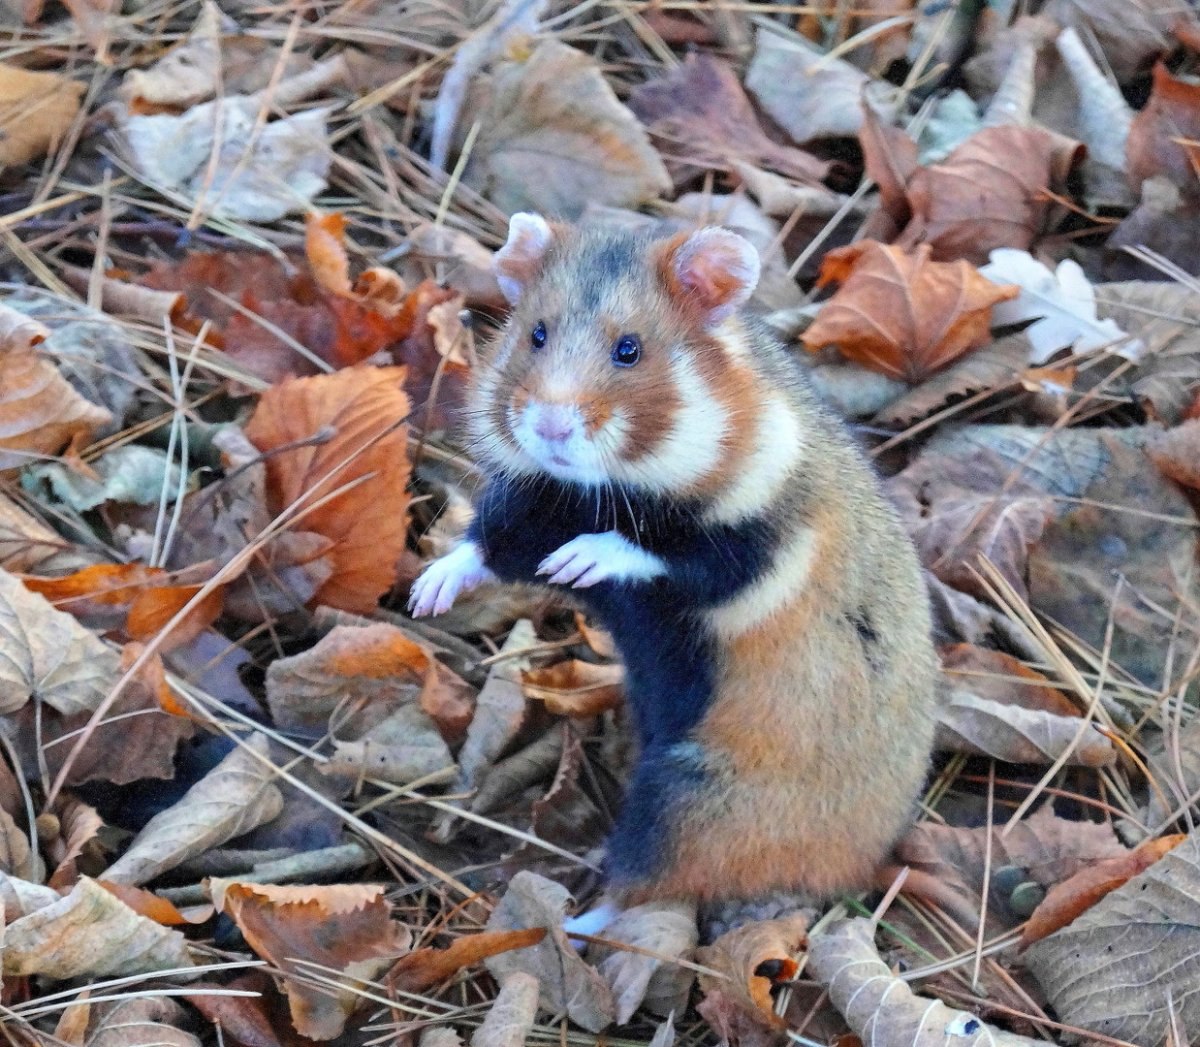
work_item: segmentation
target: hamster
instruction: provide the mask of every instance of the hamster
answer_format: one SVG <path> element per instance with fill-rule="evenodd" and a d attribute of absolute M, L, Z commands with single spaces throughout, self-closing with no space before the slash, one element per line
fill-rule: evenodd
<path fill-rule="evenodd" d="M 539 582 L 568 589 L 612 635 L 626 669 L 627 702 L 640 754 L 605 855 L 609 894 L 620 907 L 655 899 L 736 900 L 784 890 L 819 900 L 871 885 L 912 818 L 933 747 L 936 666 L 926 594 L 915 550 L 843 425 L 820 405 L 788 352 L 740 309 L 755 289 L 760 260 L 748 241 L 720 227 L 659 239 L 627 232 L 564 227 L 532 214 L 516 214 L 494 267 L 512 315 L 475 380 L 469 415 L 475 454 L 486 476 L 465 542 L 427 568 L 412 588 L 410 608 L 416 616 L 446 612 L 458 595 L 488 580 Z"/>

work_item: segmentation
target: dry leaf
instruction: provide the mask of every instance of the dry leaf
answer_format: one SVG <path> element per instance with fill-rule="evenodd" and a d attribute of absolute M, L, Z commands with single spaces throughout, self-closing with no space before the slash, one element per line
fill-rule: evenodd
<path fill-rule="evenodd" d="M 184 1009 L 171 999 L 159 995 L 158 997 L 135 997 L 106 1005 L 93 1020 L 84 1047 L 200 1047 L 201 1040 L 178 1027 L 186 1021 Z"/>
<path fill-rule="evenodd" d="M 433 776 L 449 778 L 457 767 L 448 747 L 433 721 L 416 704 L 410 703 L 402 706 L 354 740 L 344 741 L 334 735 L 334 751 L 320 768 L 322 774 L 347 776 L 356 780 L 366 777 L 384 782 L 407 784 Z"/>
<path fill-rule="evenodd" d="M 612 990 L 616 1005 L 616 1020 L 619 1025 L 626 1025 L 640 1006 L 658 1015 L 682 1013 L 686 1006 L 694 975 L 692 971 L 672 962 L 679 959 L 690 960 L 698 940 L 695 907 L 688 903 L 653 902 L 623 910 L 599 935 L 607 940 L 626 943 L 646 952 L 625 951 L 596 944 L 590 948 L 589 955 Z"/>
<path fill-rule="evenodd" d="M 83 877 L 65 897 L 53 896 L 54 900 L 10 922 L 5 930 L 4 974 L 14 976 L 35 974 L 56 979 L 126 975 L 192 966 L 185 939 L 179 932 L 165 928 L 138 914 L 94 881 Z"/>
<path fill-rule="evenodd" d="M 545 927 L 548 933 L 540 943 L 529 948 L 500 955 L 486 961 L 489 970 L 500 982 L 517 971 L 532 975 L 539 981 L 541 1009 L 552 1013 L 566 1013 L 574 1023 L 595 1034 L 612 1023 L 616 1012 L 613 994 L 599 973 L 584 963 L 568 940 L 562 926 L 570 896 L 565 888 L 533 873 L 521 871 L 512 878 L 505 893 L 489 919 L 487 927 L 492 931 Z"/>
<path fill-rule="evenodd" d="M 284 1023 L 279 1021 L 275 1005 L 280 1002 L 275 983 L 259 969 L 220 985 L 207 982 L 193 982 L 189 987 L 195 991 L 185 997 L 210 1023 L 220 1027 L 223 1038 L 245 1047 L 285 1047 L 289 1039 Z M 220 995 L 213 993 L 213 989 L 238 990 L 258 993 L 255 997 Z"/>
<path fill-rule="evenodd" d="M 905 189 L 913 217 L 898 241 L 903 246 L 929 243 L 935 260 L 965 260 L 980 266 L 985 263 L 993 250 L 1006 247 L 1028 249 L 1042 232 L 1051 204 L 1049 193 L 1062 194 L 1067 176 L 1082 157 L 1082 147 L 1039 128 L 1008 125 L 981 130 L 956 149 L 944 162 L 916 170 Z"/>
<path fill-rule="evenodd" d="M 1049 0 L 1043 11 L 1064 28 L 1074 28 L 1084 39 L 1095 41 L 1119 83 L 1124 84 L 1143 73 L 1152 60 L 1172 50 L 1171 30 L 1189 24 L 1189 13 L 1172 0 Z"/>
<path fill-rule="evenodd" d="M 73 440 L 86 443 L 98 429 L 113 420 L 109 412 L 79 395 L 51 361 L 35 348 L 50 334 L 47 329 L 24 314 L 0 304 L 0 367 L 5 377 L 0 389 L 0 470 L 13 470 L 28 464 L 39 456 L 55 455 Z M 3 146 L 3 136 L 0 132 L 0 150 Z"/>
<path fill-rule="evenodd" d="M 62 714 L 90 713 L 106 698 L 118 675 L 119 655 L 68 615 L 54 609 L 45 598 L 26 589 L 14 575 L 0 571 L 0 713 L 13 713 L 35 696 Z"/>
<path fill-rule="evenodd" d="M 521 674 L 526 698 L 544 702 L 546 710 L 554 714 L 576 717 L 589 717 L 622 706 L 624 694 L 624 668 L 619 664 L 597 664 L 574 659 L 543 668 L 532 669 Z"/>
<path fill-rule="evenodd" d="M 95 809 L 78 799 L 71 797 L 62 801 L 56 812 L 60 827 L 59 838 L 46 844 L 47 854 L 55 864 L 54 871 L 48 881 L 50 886 L 60 891 L 73 887 L 80 877 L 75 863 L 86 850 L 98 851 L 99 834 L 104 825 L 104 821 Z"/>
<path fill-rule="evenodd" d="M 537 977 L 520 971 L 514 971 L 502 979 L 499 992 L 483 1022 L 472 1036 L 471 1047 L 525 1047 L 536 1016 L 540 986 Z"/>
<path fill-rule="evenodd" d="M 35 71 L 0 62 L 0 168 L 15 166 L 39 159 L 56 146 L 75 121 L 86 85 L 56 73 Z M 5 342 L 0 332 L 0 347 Z"/>
<path fill-rule="evenodd" d="M 39 881 L 44 878 L 44 866 L 36 852 L 30 846 L 30 837 L 18 824 L 8 811 L 0 807 L 0 873 L 24 880 Z"/>
<path fill-rule="evenodd" d="M 952 1042 L 957 1047 L 1035 1047 L 1045 1041 L 1029 1039 L 985 1024 L 972 1013 L 953 1009 L 939 1000 L 916 996 L 906 981 L 896 976 L 879 955 L 874 944 L 874 925 L 871 920 L 861 918 L 839 921 L 811 938 L 807 970 L 828 989 L 831 1001 L 864 1043 L 906 1044 L 910 1047 L 938 1047 Z"/>
<path fill-rule="evenodd" d="M 1104 860 L 1084 868 L 1068 879 L 1053 886 L 1026 923 L 1021 933 L 1021 949 L 1025 948 L 1068 925 L 1110 893 L 1144 871 L 1185 840 L 1184 834 L 1170 836 L 1146 841 L 1126 855 Z"/>
<path fill-rule="evenodd" d="M 117 883 L 139 885 L 184 862 L 273 819 L 282 811 L 283 799 L 277 786 L 273 784 L 271 766 L 262 759 L 270 751 L 266 738 L 256 733 L 236 748 L 193 786 L 176 804 L 151 818 L 137 835 L 126 851 L 105 873 L 105 879 Z"/>
<path fill-rule="evenodd" d="M 409 234 L 406 243 L 411 250 L 405 261 L 424 276 L 436 265 L 438 271 L 444 273 L 444 283 L 462 293 L 468 306 L 497 309 L 507 308 L 507 301 L 501 292 L 492 267 L 492 252 L 467 233 L 425 221 L 417 225 Z"/>
<path fill-rule="evenodd" d="M 637 86 L 629 97 L 630 107 L 680 170 L 675 177 L 678 184 L 686 181 L 699 169 L 732 170 L 736 162 L 746 161 L 779 171 L 803 182 L 819 183 L 829 171 L 830 164 L 796 148 L 780 145 L 766 136 L 735 73 L 726 63 L 706 53 L 690 52 L 682 65 L 660 77 Z"/>
<path fill-rule="evenodd" d="M 412 939 L 409 930 L 392 919 L 382 886 L 365 884 L 298 886 L 262 885 L 225 880 L 212 880 L 209 887 L 216 907 L 231 917 L 256 953 L 281 970 L 302 975 L 313 973 L 299 960 L 348 974 L 345 988 L 335 989 L 312 985 L 300 978 L 286 978 L 283 983 L 294 1025 L 301 1034 L 318 1040 L 333 1039 L 342 1033 L 346 1020 L 365 999 L 356 990 L 361 980 L 374 980 L 397 956 L 407 952 Z"/>
<path fill-rule="evenodd" d="M 1031 947 L 1024 957 L 1061 1022 L 1137 1044 L 1163 1044 L 1173 1020 L 1188 1030 L 1200 1027 L 1200 995 L 1194 991 L 1200 980 L 1200 941 L 1196 940 L 1200 921 L 1200 843 L 1194 833 L 1143 872 L 1107 895 L 1067 926 Z"/>
<path fill-rule="evenodd" d="M 406 451 L 409 402 L 402 389 L 404 369 L 362 367 L 310 378 L 288 380 L 264 392 L 246 430 L 247 437 L 264 453 L 331 429 L 330 440 L 271 455 L 266 462 L 269 506 L 276 515 L 297 504 L 308 508 L 347 485 L 353 485 L 302 516 L 304 527 L 335 542 L 330 554 L 336 572 L 319 590 L 314 601 L 350 611 L 369 613 L 393 583 L 406 540 L 409 466 Z"/>
<path fill-rule="evenodd" d="M 1126 852 L 1109 824 L 1075 821 L 1056 816 L 1048 804 L 1014 826 L 994 826 L 991 831 L 991 869 L 1013 866 L 1024 871 L 1026 879 L 1047 887 L 1073 876 L 1080 870 L 1105 859 L 1123 856 Z M 968 829 L 926 822 L 918 824 L 898 843 L 896 854 L 900 862 L 932 875 L 948 887 L 978 894 L 982 890 L 987 850 L 987 828 Z"/>
<path fill-rule="evenodd" d="M 852 137 L 858 134 L 863 122 L 862 92 L 869 80 L 860 70 L 797 37 L 786 36 L 761 26 L 757 33 L 754 55 L 746 73 L 746 88 L 770 116 L 798 143 L 821 137 Z"/>
<path fill-rule="evenodd" d="M 936 749 L 985 755 L 1011 763 L 1049 765 L 1062 758 L 1066 764 L 1096 768 L 1110 766 L 1116 762 L 1117 750 L 1112 741 L 1092 723 L 1083 728 L 1078 717 L 1002 703 L 956 688 L 944 695 L 937 712 Z"/>
<path fill-rule="evenodd" d="M 470 116 L 481 128 L 462 180 L 484 195 L 506 213 L 529 210 L 576 219 L 588 203 L 635 207 L 668 192 L 671 180 L 637 120 L 618 100 L 592 58 L 553 39 L 544 39 L 526 61 L 505 64 L 489 79 L 486 107 Z"/>
<path fill-rule="evenodd" d="M 833 344 L 847 357 L 871 369 L 913 383 L 990 340 L 990 317 L 994 304 L 1017 296 L 1018 288 L 997 286 L 967 262 L 941 263 L 931 261 L 932 248 L 921 244 L 911 256 L 898 248 L 867 240 L 828 253 L 822 266 L 819 284 L 842 283 L 836 294 L 821 307 L 816 321 L 801 338 L 811 352 Z"/>
<path fill-rule="evenodd" d="M 1044 675 L 1010 654 L 969 643 L 960 643 L 940 651 L 944 677 L 950 687 L 968 690 L 979 697 L 1006 705 L 1015 705 L 1054 713 L 1061 716 L 1079 716 L 1079 707 L 1072 701 Z"/>
<path fill-rule="evenodd" d="M 761 1021 L 782 1028 L 782 1019 L 776 1014 L 770 991 L 773 985 L 792 980 L 798 971 L 797 955 L 805 944 L 808 920 L 804 914 L 797 913 L 779 919 L 749 923 L 723 934 L 711 945 L 697 950 L 697 962 L 723 975 L 724 979 L 701 973 L 700 984 L 706 994 L 716 989 L 729 994 Z"/>
<path fill-rule="evenodd" d="M 1196 171 L 1200 158 L 1200 82 L 1188 77 L 1175 77 L 1161 61 L 1155 66 L 1152 93 L 1148 103 L 1134 117 L 1127 144 L 1128 178 L 1136 190 L 1149 178 L 1163 175 L 1186 193 L 1194 193 L 1200 189 Z"/>
<path fill-rule="evenodd" d="M 473 933 L 458 938 L 446 948 L 427 947 L 414 950 L 399 960 L 387 975 L 387 982 L 400 991 L 407 993 L 422 993 L 457 974 L 462 969 L 504 952 L 525 948 L 538 944 L 546 936 L 543 927 L 523 930 Z"/>

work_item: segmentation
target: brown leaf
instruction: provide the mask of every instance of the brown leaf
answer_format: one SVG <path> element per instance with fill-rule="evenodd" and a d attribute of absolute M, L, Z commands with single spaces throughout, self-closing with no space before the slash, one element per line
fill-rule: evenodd
<path fill-rule="evenodd" d="M 352 368 L 334 374 L 285 381 L 264 393 L 245 433 L 261 451 L 271 451 L 295 441 L 310 439 L 324 429 L 332 429 L 333 437 L 319 446 L 310 445 L 272 455 L 266 463 L 271 512 L 280 513 L 297 503 L 308 506 L 348 485 L 354 485 L 302 516 L 305 529 L 321 534 L 336 543 L 330 553 L 336 572 L 320 589 L 313 601 L 368 614 L 391 585 L 406 541 L 409 467 L 406 449 L 409 402 L 402 389 L 403 368 Z"/>
<path fill-rule="evenodd" d="M 530 699 L 544 702 L 546 709 L 553 714 L 577 717 L 587 717 L 620 707 L 623 702 L 624 690 L 623 686 L 624 670 L 620 664 L 600 665 L 573 659 L 547 667 L 532 669 L 521 673 L 525 696 Z"/>
<path fill-rule="evenodd" d="M 1082 157 L 1082 146 L 1039 128 L 1004 125 L 982 129 L 961 145 L 943 162 L 916 170 L 907 186 L 907 198 L 914 216 L 897 242 L 904 246 L 929 243 L 935 260 L 964 260 L 979 265 L 985 264 L 992 250 L 1002 247 L 1029 248 L 1043 231 L 1051 203 L 1048 193 L 1062 194 L 1066 178 Z"/>
<path fill-rule="evenodd" d="M 266 974 L 260 971 L 253 971 L 226 984 L 199 982 L 189 983 L 189 987 L 195 991 L 184 998 L 214 1025 L 219 1026 L 224 1037 L 231 1039 L 243 1047 L 286 1047 L 275 1029 L 270 1004 L 276 1000 L 278 995 L 274 984 Z M 249 991 L 259 993 L 257 997 L 222 995 L 204 991 L 214 989 Z"/>
<path fill-rule="evenodd" d="M 483 194 L 507 214 L 527 209 L 575 220 L 588 203 L 635 207 L 668 192 L 671 183 L 663 164 L 635 117 L 617 99 L 592 57 L 552 39 L 543 39 L 526 61 L 502 64 L 481 93 L 488 99 L 482 109 L 463 120 L 468 125 L 477 119 L 481 130 L 463 175 L 464 183 Z"/>
<path fill-rule="evenodd" d="M 161 996 L 151 997 L 137 997 L 98 1006 L 98 1014 L 94 1016 L 84 1047 L 200 1047 L 200 1040 L 178 1026 L 185 1024 L 185 1011 L 174 1000 Z"/>
<path fill-rule="evenodd" d="M 403 784 L 434 776 L 441 780 L 450 777 L 455 769 L 455 762 L 445 741 L 430 718 L 413 702 L 401 706 L 354 740 L 346 741 L 335 738 L 333 752 L 320 769 L 322 774 L 347 776 L 356 780 L 366 776 L 382 781 Z"/>
<path fill-rule="evenodd" d="M 1197 164 L 1200 160 L 1200 145 L 1195 144 L 1200 135 L 1200 83 L 1190 78 L 1174 77 L 1162 62 L 1155 65 L 1151 97 L 1146 106 L 1137 113 L 1131 126 L 1127 143 L 1128 174 L 1131 185 L 1137 190 L 1146 179 L 1161 175 L 1167 176 L 1175 185 L 1192 192 L 1200 189 L 1197 177 Z"/>
<path fill-rule="evenodd" d="M 545 936 L 545 928 L 531 928 L 519 930 L 491 932 L 487 931 L 460 936 L 446 948 L 427 947 L 415 950 L 400 959 L 390 971 L 386 980 L 400 991 L 408 993 L 422 993 L 451 977 L 464 968 L 481 962 L 490 957 L 515 949 L 522 949 L 538 944 Z"/>
<path fill-rule="evenodd" d="M 1143 73 L 1152 60 L 1174 49 L 1170 31 L 1181 25 L 1189 25 L 1193 16 L 1171 0 L 1093 0 L 1082 3 L 1077 0 L 1050 0 L 1043 11 L 1063 28 L 1075 28 L 1083 39 L 1095 41 L 1118 82 L 1124 84 Z"/>
<path fill-rule="evenodd" d="M 622 911 L 599 935 L 609 941 L 621 942 L 643 951 L 631 951 L 594 944 L 588 954 L 611 987 L 616 1003 L 616 1020 L 619 1025 L 627 1024 L 641 1006 L 660 1016 L 684 1012 L 694 975 L 692 971 L 672 961 L 690 959 L 698 941 L 695 907 L 689 903 L 651 902 Z"/>
<path fill-rule="evenodd" d="M 723 975 L 725 979 L 706 974 L 700 974 L 700 986 L 707 993 L 714 989 L 729 993 L 760 1020 L 777 1027 L 782 1027 L 782 1019 L 776 1015 L 770 991 L 773 985 L 794 979 L 798 968 L 796 956 L 805 945 L 808 920 L 804 914 L 797 913 L 779 919 L 749 923 L 723 934 L 711 945 L 697 950 L 697 962 Z"/>
<path fill-rule="evenodd" d="M 1187 838 L 1183 833 L 1146 841 L 1125 855 L 1103 860 L 1080 870 L 1072 877 L 1053 886 L 1023 927 L 1020 942 L 1023 949 L 1068 925 L 1110 893 L 1144 871 Z"/>
<path fill-rule="evenodd" d="M 50 886 L 61 892 L 73 887 L 79 878 L 76 862 L 86 850 L 97 850 L 99 831 L 104 827 L 104 821 L 95 809 L 75 798 L 66 798 L 55 812 L 60 826 L 59 838 L 46 844 L 47 853 L 56 866 L 48 882 Z"/>
<path fill-rule="evenodd" d="M 1008 653 L 962 642 L 941 651 L 942 668 L 950 686 L 966 689 L 978 696 L 1006 705 L 1016 705 L 1031 709 L 1042 710 L 1066 717 L 1079 716 L 1078 706 L 1072 701 L 1044 675 Z"/>
<path fill-rule="evenodd" d="M 50 334 L 44 326 L 23 314 L 0 304 L 0 368 L 5 376 L 0 395 L 0 470 L 16 470 L 42 455 L 56 455 L 73 440 L 86 443 L 97 429 L 111 422 L 111 413 L 79 395 L 50 360 L 41 355 L 35 347 Z M 0 131 L 0 152 L 4 146 L 4 135 Z"/>
<path fill-rule="evenodd" d="M 284 984 L 296 1030 L 314 1039 L 332 1039 L 340 1035 L 348 1018 L 364 998 L 354 990 L 362 979 L 372 980 L 394 959 L 408 950 L 412 937 L 406 927 L 393 921 L 382 886 L 365 884 L 321 886 L 275 886 L 212 879 L 210 889 L 217 908 L 231 917 L 256 953 L 284 971 L 303 975 L 311 971 L 296 961 L 308 961 L 352 976 L 344 988 L 335 990 L 311 985 L 300 978 L 288 978 Z"/>
<path fill-rule="evenodd" d="M 991 869 L 1012 866 L 1023 870 L 1027 879 L 1047 887 L 1073 876 L 1080 870 L 1102 860 L 1123 856 L 1126 852 L 1109 824 L 1075 821 L 1058 817 L 1049 806 L 1044 806 L 1014 826 L 994 826 L 991 831 Z M 897 857 L 900 862 L 932 875 L 948 887 L 978 894 L 982 890 L 987 850 L 987 828 L 968 829 L 922 822 L 912 829 L 897 845 Z"/>
<path fill-rule="evenodd" d="M 552 1013 L 566 1013 L 574 1022 L 590 1032 L 599 1032 L 614 1021 L 615 1006 L 611 990 L 597 971 L 585 964 L 568 940 L 562 926 L 570 896 L 565 888 L 533 873 L 521 871 L 512 878 L 505 893 L 488 921 L 488 929 L 494 931 L 542 927 L 548 933 L 540 943 L 529 948 L 503 954 L 485 961 L 492 975 L 502 981 L 516 971 L 534 976 L 539 982 L 541 1008 Z"/>
<path fill-rule="evenodd" d="M 727 64 L 710 55 L 692 51 L 682 65 L 663 76 L 637 86 L 629 97 L 630 108 L 662 144 L 662 152 L 676 159 L 676 166 L 682 168 L 675 181 L 684 182 L 698 169 L 732 170 L 735 161 L 747 161 L 768 167 L 806 183 L 819 183 L 829 171 L 830 164 L 796 148 L 780 145 L 766 136 L 735 73 Z"/>
<path fill-rule="evenodd" d="M 38 159 L 55 147 L 75 121 L 86 85 L 57 73 L 35 71 L 0 62 L 0 168 L 13 167 Z"/>
<path fill-rule="evenodd" d="M 989 325 L 992 305 L 1016 297 L 1019 288 L 994 284 L 966 262 L 940 263 L 931 261 L 932 248 L 921 244 L 911 256 L 898 248 L 866 240 L 826 254 L 819 283 L 841 282 L 838 292 L 822 306 L 815 323 L 801 337 L 810 352 L 834 344 L 847 358 L 887 375 L 914 383 L 991 339 Z"/>

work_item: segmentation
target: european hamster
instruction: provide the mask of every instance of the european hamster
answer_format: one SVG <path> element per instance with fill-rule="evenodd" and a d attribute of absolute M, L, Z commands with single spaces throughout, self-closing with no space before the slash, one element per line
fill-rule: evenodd
<path fill-rule="evenodd" d="M 718 227 L 666 239 L 551 224 L 535 214 L 515 214 L 494 268 L 513 309 L 504 331 L 476 376 L 470 411 L 475 454 L 487 477 L 465 543 L 429 566 L 413 587 L 410 606 L 416 616 L 447 611 L 459 594 L 491 578 L 568 587 L 611 633 L 627 670 L 627 700 L 641 749 L 606 856 L 609 890 L 624 906 L 655 898 L 740 899 L 786 889 L 817 899 L 870 885 L 911 818 L 932 752 L 935 665 L 926 595 L 915 551 L 843 425 L 819 404 L 789 353 L 740 309 L 755 289 L 760 260 L 747 240 Z"/>

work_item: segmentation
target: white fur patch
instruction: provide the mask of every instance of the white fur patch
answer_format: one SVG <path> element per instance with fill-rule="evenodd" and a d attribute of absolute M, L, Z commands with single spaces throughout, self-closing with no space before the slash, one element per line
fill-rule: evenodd
<path fill-rule="evenodd" d="M 519 212 L 511 215 L 507 242 L 494 256 L 493 269 L 502 292 L 510 304 L 516 304 L 524 290 L 527 282 L 523 275 L 534 268 L 549 248 L 553 238 L 551 229 L 543 217 L 533 213 Z"/>
<path fill-rule="evenodd" d="M 633 482 L 653 491 L 677 494 L 696 484 L 721 465 L 723 449 L 722 440 L 730 424 L 726 409 L 706 383 L 687 351 L 676 351 L 671 362 L 671 374 L 681 401 L 671 429 L 655 451 L 632 461 L 624 460 L 614 464 L 614 478 Z M 636 449 L 628 446 L 628 438 L 623 459 Z"/>
<path fill-rule="evenodd" d="M 761 512 L 774 498 L 799 463 L 804 447 L 803 431 L 795 413 L 782 397 L 772 395 L 765 400 L 755 422 L 756 430 L 755 449 L 743 466 L 739 467 L 731 485 L 704 515 L 705 522 L 735 524 Z"/>
<path fill-rule="evenodd" d="M 791 540 L 779 550 L 772 570 L 730 602 L 709 612 L 710 624 L 719 635 L 729 639 L 754 629 L 784 608 L 804 592 L 810 572 L 815 548 L 815 533 L 805 526 L 799 530 Z"/>
<path fill-rule="evenodd" d="M 449 553 L 432 562 L 414 583 L 410 594 L 409 607 L 414 617 L 445 613 L 450 610 L 459 595 L 495 578 L 494 574 L 486 566 L 480 549 L 474 542 L 464 542 Z"/>
<path fill-rule="evenodd" d="M 537 573 L 543 576 L 552 584 L 569 584 L 576 588 L 586 588 L 605 580 L 618 581 L 648 581 L 666 573 L 666 566 L 660 558 L 638 546 L 616 531 L 581 535 L 564 544 L 541 563 Z"/>

